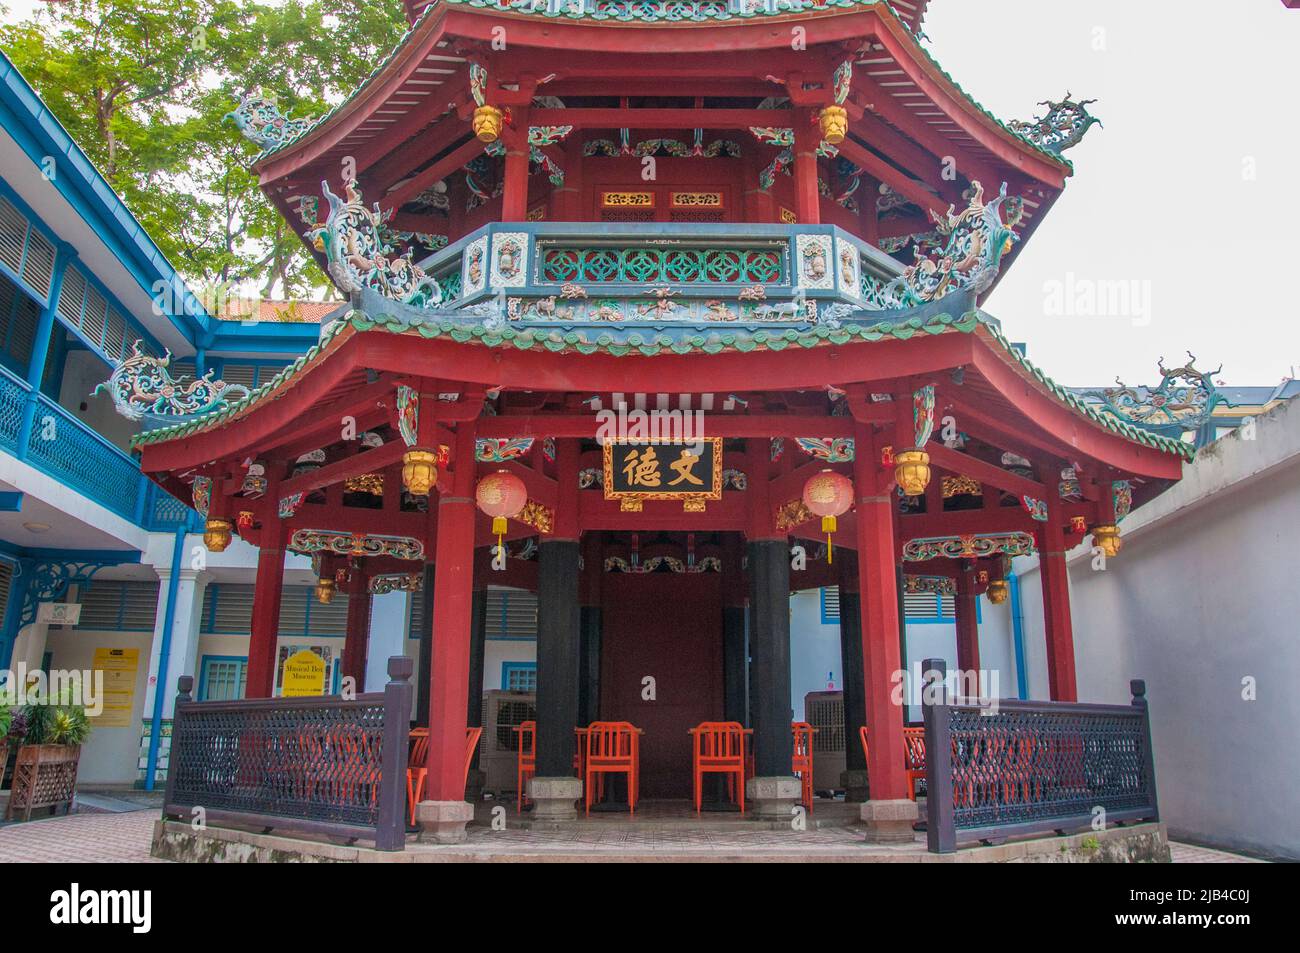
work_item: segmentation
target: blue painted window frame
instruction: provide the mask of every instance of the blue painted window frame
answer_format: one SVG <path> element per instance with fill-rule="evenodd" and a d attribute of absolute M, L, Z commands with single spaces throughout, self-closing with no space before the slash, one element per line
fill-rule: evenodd
<path fill-rule="evenodd" d="M 208 666 L 209 662 L 238 662 L 241 667 L 241 679 L 246 678 L 247 670 L 247 656 L 227 655 L 204 655 L 200 657 L 199 672 L 199 681 L 198 690 L 195 698 L 199 701 L 207 701 Z"/>
<path fill-rule="evenodd" d="M 509 690 L 510 675 L 515 672 L 531 672 L 535 673 L 537 667 L 536 662 L 507 661 L 502 663 L 501 676 L 501 690 Z"/>
<path fill-rule="evenodd" d="M 838 603 L 835 611 L 832 615 L 828 609 L 827 600 L 827 595 L 828 587 L 823 587 L 819 590 L 820 610 L 820 616 L 822 625 L 833 624 L 837 624 L 841 621 L 838 609 Z"/>

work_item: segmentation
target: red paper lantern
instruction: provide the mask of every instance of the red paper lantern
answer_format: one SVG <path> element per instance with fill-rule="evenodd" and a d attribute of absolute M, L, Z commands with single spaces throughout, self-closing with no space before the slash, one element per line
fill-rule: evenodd
<path fill-rule="evenodd" d="M 814 514 L 822 517 L 822 530 L 827 534 L 828 550 L 828 563 L 832 562 L 832 534 L 837 528 L 837 517 L 850 509 L 853 498 L 853 482 L 840 473 L 827 469 L 809 478 L 805 484 L 802 496 L 804 504 Z"/>
<path fill-rule="evenodd" d="M 527 490 L 522 480 L 517 476 L 504 470 L 483 477 L 478 483 L 475 496 L 476 504 L 481 511 L 493 518 L 492 532 L 498 536 L 498 547 L 508 527 L 508 519 L 518 516 L 527 502 Z"/>

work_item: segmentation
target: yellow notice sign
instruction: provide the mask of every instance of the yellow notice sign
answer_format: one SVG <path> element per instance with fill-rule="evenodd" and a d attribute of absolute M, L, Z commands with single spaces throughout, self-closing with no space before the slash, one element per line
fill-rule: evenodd
<path fill-rule="evenodd" d="M 103 711 L 94 719 L 95 728 L 114 727 L 130 727 L 134 724 L 133 713 L 135 688 L 139 658 L 139 648 L 119 648 L 97 647 L 94 654 L 92 669 L 103 673 Z"/>
<path fill-rule="evenodd" d="M 282 697 L 318 696 L 324 694 L 326 665 L 323 659 L 313 651 L 303 649 L 288 657 L 283 663 L 282 680 Z"/>

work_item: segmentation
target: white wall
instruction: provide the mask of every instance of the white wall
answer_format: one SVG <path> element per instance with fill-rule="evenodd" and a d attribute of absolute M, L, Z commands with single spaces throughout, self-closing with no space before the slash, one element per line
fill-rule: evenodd
<path fill-rule="evenodd" d="M 1300 671 L 1300 586 L 1296 582 L 1295 537 L 1300 525 L 1300 402 L 1293 401 L 1259 420 L 1253 441 L 1234 433 L 1204 449 L 1185 471 L 1184 480 L 1123 521 L 1123 550 L 1103 571 L 1094 571 L 1089 553 L 1081 548 L 1069 556 L 1069 568 L 1080 701 L 1128 702 L 1128 679 L 1145 677 L 1150 704 L 1161 812 L 1174 834 L 1213 844 L 1300 859 L 1300 758 L 1296 755 L 1300 701 L 1293 684 Z M 1035 651 L 1032 669 L 1035 697 L 1045 697 L 1040 581 L 1035 559 L 1018 560 L 1024 583 L 1027 646 Z M 1243 699 L 1243 680 L 1255 680 L 1258 700 Z"/>
<path fill-rule="evenodd" d="M 49 629 L 44 648 L 51 653 L 51 667 L 55 669 L 85 671 L 92 669 L 96 648 L 134 648 L 139 651 L 131 718 L 128 724 L 120 727 L 105 727 L 92 717 L 92 732 L 80 755 L 78 774 L 78 784 L 101 784 L 130 785 L 137 778 L 137 761 L 148 677 L 152 632 L 101 632 L 59 627 Z"/>
<path fill-rule="evenodd" d="M 828 673 L 833 673 L 834 689 L 843 690 L 839 623 L 821 623 L 820 590 L 804 590 L 791 596 L 791 668 L 792 702 L 796 720 L 804 719 L 804 694 L 827 690 Z M 994 606 L 981 596 L 979 632 L 981 667 L 989 679 L 996 678 L 997 697 L 1017 697 L 1013 637 L 1009 605 Z M 944 658 L 950 671 L 956 668 L 956 636 L 954 623 L 913 623 L 906 626 L 906 666 L 909 672 L 928 658 Z M 921 713 L 919 706 L 908 706 L 907 720 L 920 721 Z"/>

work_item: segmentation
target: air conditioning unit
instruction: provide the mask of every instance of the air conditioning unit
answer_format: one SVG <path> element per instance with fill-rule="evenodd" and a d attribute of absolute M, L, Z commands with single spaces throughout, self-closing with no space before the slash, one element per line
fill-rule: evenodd
<path fill-rule="evenodd" d="M 846 768 L 845 729 L 843 695 L 842 691 L 807 692 L 804 703 L 805 720 L 817 730 L 813 737 L 813 783 L 816 792 L 842 790 L 841 775 Z"/>
<path fill-rule="evenodd" d="M 484 728 L 479 743 L 479 765 L 485 776 L 484 791 L 498 799 L 513 797 L 516 792 L 517 772 L 518 735 L 513 729 L 522 722 L 536 719 L 536 695 L 530 692 L 490 690 L 483 695 Z"/>

